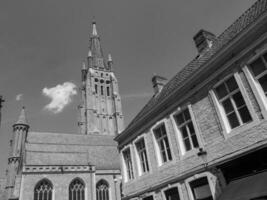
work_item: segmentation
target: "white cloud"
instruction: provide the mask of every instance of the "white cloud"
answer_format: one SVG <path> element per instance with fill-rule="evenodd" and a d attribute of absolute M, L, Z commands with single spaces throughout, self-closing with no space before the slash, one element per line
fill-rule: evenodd
<path fill-rule="evenodd" d="M 19 101 L 22 100 L 23 94 L 17 94 L 15 99 L 17 100 L 15 101 Z"/>
<path fill-rule="evenodd" d="M 42 92 L 43 94 L 51 99 L 51 102 L 44 107 L 44 109 L 45 109 L 52 112 L 56 114 L 57 113 L 61 112 L 65 107 L 66 106 L 72 101 L 72 97 L 77 94 L 76 87 L 77 86 L 73 83 L 69 82 L 65 82 L 62 84 L 58 84 L 57 86 L 49 88 L 43 88 Z"/>

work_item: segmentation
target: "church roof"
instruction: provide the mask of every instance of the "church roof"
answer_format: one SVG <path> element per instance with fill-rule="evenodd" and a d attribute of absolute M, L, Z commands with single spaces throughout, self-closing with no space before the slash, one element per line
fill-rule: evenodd
<path fill-rule="evenodd" d="M 178 90 L 180 90 L 197 71 L 201 69 L 216 55 L 220 52 L 236 38 L 243 32 L 249 28 L 252 24 L 264 14 L 266 14 L 267 6 L 267 0 L 258 0 L 245 12 L 231 25 L 220 35 L 216 39 L 210 49 L 206 49 L 204 53 L 196 57 L 190 62 L 169 81 L 158 95 L 152 97 L 148 102 L 135 117 L 127 127 L 121 134 L 117 136 L 116 140 L 120 140 L 125 134 L 133 131 L 139 127 L 144 123 L 144 119 L 149 119 L 151 120 L 157 110 L 162 107 L 166 106 L 166 102 L 176 94 Z"/>
<path fill-rule="evenodd" d="M 26 150 L 26 165 L 85 165 L 90 164 L 96 166 L 96 169 L 103 170 L 116 170 L 120 169 L 119 155 L 116 144 L 112 136 L 102 135 L 92 135 L 70 134 L 55 133 L 39 132 L 29 132 L 27 137 Z"/>

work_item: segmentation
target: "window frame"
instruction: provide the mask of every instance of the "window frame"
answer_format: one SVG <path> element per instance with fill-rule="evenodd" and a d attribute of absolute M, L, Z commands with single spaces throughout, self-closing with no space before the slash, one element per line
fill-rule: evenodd
<path fill-rule="evenodd" d="M 201 178 L 202 178 L 206 177 L 208 182 L 209 186 L 212 196 L 213 200 L 217 199 L 216 198 L 216 190 L 215 185 L 214 185 L 212 180 L 214 175 L 213 175 L 209 172 L 204 172 L 200 174 L 195 174 L 194 176 L 190 177 L 189 178 L 185 180 L 185 184 L 188 192 L 189 198 L 191 200 L 195 200 L 194 195 L 192 189 L 190 185 L 190 183 Z"/>
<path fill-rule="evenodd" d="M 146 134 L 142 135 L 141 135 L 136 138 L 133 142 L 134 149 L 137 166 L 137 168 L 138 176 L 142 176 L 143 175 L 148 174 L 150 173 L 152 169 L 151 168 L 150 157 L 148 151 L 147 139 Z M 147 157 L 148 171 L 144 172 L 143 172 L 141 164 L 141 159 L 139 155 L 139 152 L 138 152 L 136 144 L 140 141 L 143 140 L 144 140 L 145 148 L 146 153 Z"/>
<path fill-rule="evenodd" d="M 79 177 L 76 177 L 74 178 L 70 181 L 68 189 L 69 189 L 68 191 L 69 193 L 68 199 L 70 200 L 70 193 L 70 188 L 74 181 L 78 180 L 83 186 L 84 187 L 83 190 L 84 196 L 84 200 L 88 199 L 86 197 L 86 185 L 84 181 L 82 181 L 84 180 Z"/>
<path fill-rule="evenodd" d="M 133 154 L 132 144 L 130 144 L 126 146 L 121 150 L 122 167 L 123 177 L 123 181 L 126 183 L 132 181 L 136 178 L 135 168 L 133 160 L 134 157 Z M 128 175 L 127 167 L 126 162 L 124 156 L 124 152 L 126 151 L 128 150 L 130 151 L 130 155 L 131 159 L 133 177 L 130 179 Z"/>
<path fill-rule="evenodd" d="M 97 180 L 95 186 L 96 196 L 96 200 L 97 200 L 97 189 L 98 183 L 102 181 L 107 184 L 108 190 L 108 200 L 112 200 L 112 196 L 111 189 L 109 182 L 105 179 L 101 178 L 102 179 Z"/>
<path fill-rule="evenodd" d="M 170 184 L 165 187 L 161 189 L 161 195 L 163 196 L 163 200 L 167 200 L 166 198 L 165 191 L 166 191 L 168 190 L 176 187 L 178 189 L 178 193 L 180 198 L 180 200 L 183 200 L 184 199 L 182 190 L 181 185 L 180 183 L 176 183 L 174 184 Z"/>
<path fill-rule="evenodd" d="M 155 155 L 157 159 L 158 166 L 162 166 L 172 162 L 176 159 L 175 158 L 173 151 L 172 143 L 170 141 L 170 131 L 168 126 L 167 125 L 168 122 L 167 119 L 164 119 L 160 120 L 155 124 L 151 127 L 150 131 L 152 134 L 153 141 L 154 145 L 154 149 Z M 168 141 L 171 155 L 172 159 L 165 162 L 164 162 L 161 154 L 160 149 L 157 138 L 156 137 L 154 131 L 154 129 L 158 128 L 158 127 L 162 125 L 164 125 L 165 126 L 166 134 Z"/>
<path fill-rule="evenodd" d="M 35 197 L 35 189 L 36 191 L 38 185 L 38 188 L 40 184 L 44 181 L 48 182 L 49 186 L 50 184 L 52 195 L 51 196 L 51 200 L 54 200 L 55 198 L 54 186 L 52 182 L 47 178 L 43 178 L 39 180 L 38 181 L 34 186 L 33 191 L 33 199 L 36 200 Z"/>
<path fill-rule="evenodd" d="M 250 65 L 255 61 L 267 53 L 267 46 L 266 46 L 262 49 L 256 50 L 256 55 L 255 55 L 247 61 L 244 65 L 242 69 L 244 73 L 246 78 L 247 78 L 248 82 L 252 89 L 253 94 L 254 94 L 257 101 L 259 105 L 264 119 L 267 119 L 267 97 L 264 92 L 262 88 L 262 87 L 258 81 L 259 80 L 255 80 L 255 78 L 251 69 Z"/>
<path fill-rule="evenodd" d="M 249 125 L 250 126 L 254 126 L 257 121 L 257 117 L 245 88 L 238 72 L 234 72 L 226 76 L 216 83 L 209 92 L 209 94 L 211 98 L 215 108 L 218 117 L 220 122 L 220 126 L 222 127 L 224 137 L 226 138 L 230 136 L 228 135 L 233 135 L 242 132 L 243 129 L 247 129 Z M 234 128 L 231 128 L 224 109 L 219 100 L 215 92 L 216 87 L 217 87 L 224 82 L 230 78 L 230 77 L 234 77 L 235 80 L 238 86 L 240 92 L 243 98 L 249 112 L 251 116 L 252 120 L 246 123 L 243 123 L 238 126 Z"/>
<path fill-rule="evenodd" d="M 181 107 L 179 107 L 170 115 L 172 123 L 175 133 L 177 142 L 181 153 L 180 155 L 183 157 L 189 156 L 197 152 L 198 152 L 199 148 L 203 147 L 203 143 L 202 139 L 200 135 L 200 130 L 196 121 L 196 119 L 194 113 L 192 109 L 192 105 L 188 103 L 188 104 L 185 105 Z M 183 139 L 182 134 L 176 122 L 175 117 L 177 115 L 185 111 L 187 109 L 188 109 L 191 119 L 195 132 L 198 142 L 199 147 L 197 148 L 192 148 L 191 150 L 187 151 L 186 152 L 185 145 Z"/>

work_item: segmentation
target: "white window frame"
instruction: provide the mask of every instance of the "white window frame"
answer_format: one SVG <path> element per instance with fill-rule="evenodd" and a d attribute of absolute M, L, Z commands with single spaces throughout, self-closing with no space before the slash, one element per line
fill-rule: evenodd
<path fill-rule="evenodd" d="M 166 191 L 168 190 L 176 187 L 178 189 L 178 193 L 180 198 L 180 200 L 183 200 L 184 199 L 182 191 L 181 185 L 180 183 L 176 183 L 174 184 L 170 184 L 165 187 L 161 190 L 161 195 L 163 196 L 163 200 L 167 200 L 166 198 L 165 191 Z"/>
<path fill-rule="evenodd" d="M 189 156 L 197 152 L 199 148 L 203 147 L 203 142 L 200 136 L 200 132 L 193 112 L 191 104 L 187 104 L 187 105 L 182 107 L 178 107 L 170 116 L 174 130 L 176 134 L 176 139 L 179 145 L 179 149 L 181 153 L 182 156 Z M 197 148 L 192 148 L 191 150 L 187 151 L 186 151 L 184 143 L 180 129 L 179 129 L 175 119 L 175 116 L 180 113 L 184 111 L 186 109 L 188 109 L 190 114 L 191 120 L 193 124 L 195 131 L 196 136 L 198 141 L 199 147 Z"/>
<path fill-rule="evenodd" d="M 170 131 L 167 125 L 167 119 L 163 119 L 159 121 L 156 124 L 151 127 L 150 131 L 152 134 L 153 141 L 154 145 L 154 148 L 157 160 L 158 166 L 161 166 L 171 162 L 175 160 L 174 154 L 172 149 L 172 143 L 170 141 L 170 134 L 169 136 Z M 156 138 L 155 134 L 153 130 L 157 128 L 163 124 L 164 124 L 166 131 L 166 133 L 168 140 L 169 145 L 172 158 L 172 160 L 168 160 L 167 162 L 163 162 L 160 150 L 157 139 Z"/>
<path fill-rule="evenodd" d="M 214 174 L 213 176 L 210 172 L 204 172 L 200 174 L 195 174 L 195 175 L 185 180 L 185 184 L 188 192 L 189 198 L 191 200 L 195 200 L 194 197 L 191 186 L 190 185 L 191 182 L 201 178 L 205 177 L 207 178 L 211 193 L 214 200 L 216 199 L 216 189 L 214 184 L 213 183 L 212 178 L 214 178 Z"/>
<path fill-rule="evenodd" d="M 148 149 L 147 140 L 146 134 L 142 134 L 144 135 L 140 135 L 133 141 L 134 147 L 135 157 L 137 162 L 137 166 L 138 176 L 140 176 L 150 173 L 151 170 L 150 157 L 148 153 Z M 148 168 L 150 169 L 146 172 L 143 172 L 141 164 L 141 159 L 138 152 L 136 145 L 140 140 L 144 140 L 145 148 L 147 156 Z"/>
<path fill-rule="evenodd" d="M 237 71 L 235 73 L 228 75 L 213 86 L 212 90 L 210 90 L 209 95 L 210 95 L 212 100 L 218 117 L 223 130 L 223 134 L 225 138 L 229 137 L 229 134 L 235 134 L 241 132 L 242 132 L 243 128 L 244 130 L 248 128 L 248 126 L 253 126 L 257 122 L 258 122 L 257 116 L 253 108 L 253 106 L 249 98 L 245 88 L 239 75 Z M 215 88 L 231 77 L 232 75 L 235 79 L 239 88 L 239 89 L 247 107 L 252 119 L 252 121 L 247 123 L 241 124 L 239 126 L 232 129 L 229 123 L 224 109 L 218 99 L 215 93 Z"/>
<path fill-rule="evenodd" d="M 136 176 L 135 169 L 135 168 L 133 160 L 134 157 L 133 154 L 132 144 L 130 144 L 126 146 L 121 150 L 122 168 L 123 173 L 123 181 L 126 182 L 124 183 L 129 182 L 135 179 L 135 174 Z M 124 156 L 124 152 L 129 149 L 130 151 L 131 161 L 132 163 L 133 177 L 132 179 L 129 179 L 128 175 L 127 168 Z"/>
<path fill-rule="evenodd" d="M 249 66 L 251 63 L 259 58 L 264 54 L 267 53 L 267 47 L 263 48 L 265 49 L 258 50 L 258 51 L 255 56 L 254 56 L 246 63 L 242 69 L 252 89 L 253 93 L 254 94 L 259 105 L 261 110 L 261 112 L 264 118 L 267 119 L 267 96 L 265 95 L 263 90 L 258 80 L 255 80 L 255 78 L 250 69 L 249 70 L 250 66 Z"/>

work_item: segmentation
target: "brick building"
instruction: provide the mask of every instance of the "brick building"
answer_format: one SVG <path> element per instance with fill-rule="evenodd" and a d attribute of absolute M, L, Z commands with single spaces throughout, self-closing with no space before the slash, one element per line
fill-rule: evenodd
<path fill-rule="evenodd" d="M 53 133 L 29 131 L 30 126 L 26 119 L 25 109 L 23 108 L 17 121 L 13 126 L 13 137 L 10 143 L 10 152 L 8 160 L 8 166 L 6 186 L 7 200 L 99 200 L 120 200 L 120 168 L 119 155 L 116 142 L 112 139 L 123 129 L 123 120 L 120 96 L 118 89 L 118 83 L 112 68 L 112 60 L 110 55 L 107 61 L 105 61 L 96 27 L 96 22 L 92 23 L 92 33 L 90 38 L 87 64 L 83 63 L 82 68 L 82 81 L 81 88 L 82 103 L 78 107 L 81 114 L 78 124 L 80 128 L 80 133 L 71 134 L 61 133 Z"/>
<path fill-rule="evenodd" d="M 152 78 L 155 94 L 120 135 L 115 138 L 118 143 L 120 152 L 123 180 L 122 199 L 165 200 L 210 200 L 215 199 L 224 200 L 267 199 L 267 120 L 267 30 L 267 0 L 259 0 L 244 13 L 220 35 L 216 36 L 208 31 L 202 30 L 195 35 L 194 40 L 199 54 L 171 79 L 168 83 L 165 78 L 158 76 Z"/>

